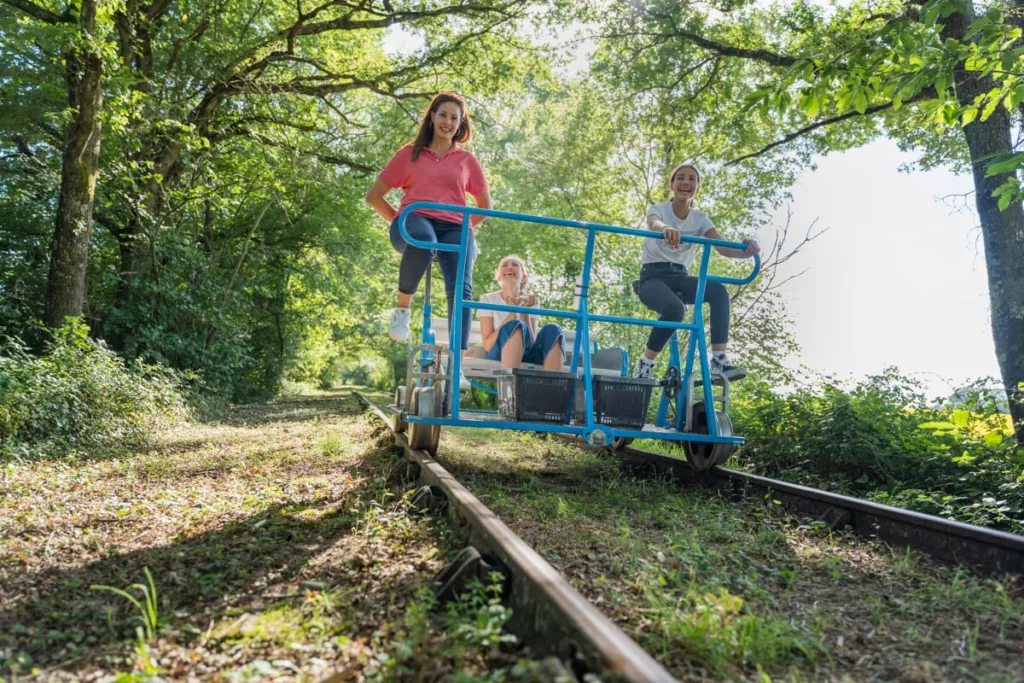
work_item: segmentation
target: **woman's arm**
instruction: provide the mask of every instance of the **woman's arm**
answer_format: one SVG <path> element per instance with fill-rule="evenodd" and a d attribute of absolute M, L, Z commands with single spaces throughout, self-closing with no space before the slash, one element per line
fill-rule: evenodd
<path fill-rule="evenodd" d="M 490 195 L 489 190 L 486 190 L 477 195 L 473 195 L 478 208 L 489 209 L 493 209 L 493 202 Z M 471 216 L 470 225 L 474 228 L 484 221 L 487 217 L 478 215 Z"/>
<path fill-rule="evenodd" d="M 536 339 L 537 333 L 537 322 L 538 316 L 530 313 L 518 313 L 519 319 L 527 323 L 530 333 L 532 339 Z M 538 297 L 533 294 L 527 294 L 520 297 L 520 301 L 519 305 L 526 307 L 534 308 L 538 306 Z"/>
<path fill-rule="evenodd" d="M 486 351 L 490 352 L 497 340 L 498 332 L 495 328 L 493 315 L 480 317 L 481 336 L 483 345 Z"/>
<path fill-rule="evenodd" d="M 647 224 L 649 229 L 653 231 L 661 232 L 669 246 L 673 248 L 678 248 L 680 244 L 680 231 L 671 227 L 666 224 L 657 216 L 650 213 L 647 217 Z"/>
<path fill-rule="evenodd" d="M 527 321 L 528 326 L 530 331 L 530 337 L 535 340 L 537 337 L 537 327 L 539 316 L 533 315 L 528 314 Z"/>
<path fill-rule="evenodd" d="M 386 222 L 391 223 L 397 215 L 397 210 L 390 204 L 386 198 L 387 194 L 393 187 L 379 178 L 377 178 L 365 197 L 365 200 Z"/>
<path fill-rule="evenodd" d="M 757 242 L 751 239 L 746 239 L 742 242 L 747 246 L 745 250 L 716 246 L 716 251 L 724 256 L 732 258 L 749 258 L 760 253 L 760 248 Z M 707 238 L 723 240 L 724 239 L 716 229 L 712 228 L 702 235 Z"/>

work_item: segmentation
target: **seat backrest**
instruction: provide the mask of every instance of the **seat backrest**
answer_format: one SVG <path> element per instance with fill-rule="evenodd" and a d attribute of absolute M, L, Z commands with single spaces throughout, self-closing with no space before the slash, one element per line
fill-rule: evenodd
<path fill-rule="evenodd" d="M 448 345 L 449 341 L 449 330 L 447 318 L 443 317 L 431 316 L 431 329 L 435 335 L 435 341 L 439 344 Z M 469 342 L 470 346 L 482 345 L 482 336 L 479 320 L 473 319 L 471 326 Z M 564 337 L 567 344 L 572 344 L 575 340 L 575 330 L 563 330 Z"/>

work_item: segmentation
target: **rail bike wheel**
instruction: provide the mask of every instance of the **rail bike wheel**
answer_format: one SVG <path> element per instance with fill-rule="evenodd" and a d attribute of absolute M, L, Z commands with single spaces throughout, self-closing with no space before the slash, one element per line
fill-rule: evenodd
<path fill-rule="evenodd" d="M 398 386 L 396 389 L 395 404 L 397 411 L 393 421 L 395 433 L 403 433 L 407 430 L 408 424 L 403 418 L 403 412 L 405 405 L 405 386 Z"/>
<path fill-rule="evenodd" d="M 436 456 L 438 449 L 441 430 L 440 425 L 431 425 L 419 423 L 409 423 L 409 439 L 411 447 L 416 450 L 423 450 L 432 456 Z"/>
<path fill-rule="evenodd" d="M 418 450 L 423 450 L 432 456 L 436 456 L 440 440 L 441 426 L 411 422 L 408 425 L 408 436 L 411 448 Z M 433 416 L 439 417 L 443 414 L 444 402 L 444 394 L 442 387 L 435 385 L 433 390 L 425 391 L 417 390 L 412 402 L 412 413 L 416 415 Z M 424 405 L 421 411 L 421 404 L 422 400 L 431 401 L 433 405 Z"/>
<path fill-rule="evenodd" d="M 632 443 L 633 439 L 625 437 L 617 437 L 611 442 L 610 449 L 614 451 L 620 451 L 626 448 Z"/>
<path fill-rule="evenodd" d="M 704 471 L 725 463 L 731 455 L 733 448 L 732 444 L 685 441 L 683 445 L 689 463 L 697 470 Z M 693 423 L 691 431 L 698 434 L 708 434 L 709 430 L 707 410 L 704 402 L 698 402 L 693 404 Z M 716 418 L 720 437 L 733 437 L 733 426 L 728 414 L 722 411 L 716 411 Z"/>

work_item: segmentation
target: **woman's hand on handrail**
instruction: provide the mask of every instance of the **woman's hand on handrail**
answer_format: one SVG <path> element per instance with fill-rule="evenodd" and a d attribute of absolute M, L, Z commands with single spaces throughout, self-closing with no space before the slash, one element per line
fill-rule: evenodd
<path fill-rule="evenodd" d="M 742 241 L 743 249 L 738 248 L 715 245 L 716 251 L 720 254 L 727 257 L 741 259 L 745 259 L 750 258 L 760 253 L 760 248 L 756 240 L 750 239 L 746 239 Z M 713 228 L 704 233 L 704 237 L 724 241 L 724 238 L 718 233 L 717 229 Z"/>
<path fill-rule="evenodd" d="M 517 297 L 509 303 L 512 305 L 534 308 L 538 305 L 538 298 L 534 293 Z"/>
<path fill-rule="evenodd" d="M 653 231 L 662 233 L 665 240 L 669 247 L 675 249 L 680 246 L 681 236 L 681 232 L 663 222 L 654 215 L 647 215 L 647 222 L 648 228 Z"/>

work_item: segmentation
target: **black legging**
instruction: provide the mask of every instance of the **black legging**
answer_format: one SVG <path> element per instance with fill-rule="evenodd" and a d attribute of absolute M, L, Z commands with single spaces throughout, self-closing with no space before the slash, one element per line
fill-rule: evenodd
<path fill-rule="evenodd" d="M 642 268 L 639 280 L 634 283 L 634 289 L 643 304 L 660 315 L 659 320 L 677 322 L 682 321 L 685 313 L 685 304 L 694 304 L 699 278 L 689 276 L 684 266 L 667 262 L 645 264 Z M 724 284 L 707 281 L 703 301 L 710 305 L 711 344 L 725 344 L 728 340 L 730 313 L 730 298 Z M 660 352 L 672 336 L 673 330 L 657 327 L 652 329 L 646 347 L 653 351 Z"/>

